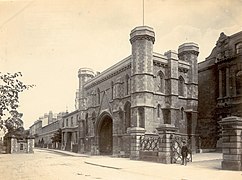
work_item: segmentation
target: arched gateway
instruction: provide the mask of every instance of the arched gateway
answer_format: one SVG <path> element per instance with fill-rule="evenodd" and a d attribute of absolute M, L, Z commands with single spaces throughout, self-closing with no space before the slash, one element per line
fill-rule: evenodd
<path fill-rule="evenodd" d="M 113 121 L 110 115 L 104 114 L 106 115 L 102 116 L 98 124 L 98 141 L 99 151 L 101 155 L 111 155 L 113 151 L 113 135 L 112 137 L 113 131 Z"/>

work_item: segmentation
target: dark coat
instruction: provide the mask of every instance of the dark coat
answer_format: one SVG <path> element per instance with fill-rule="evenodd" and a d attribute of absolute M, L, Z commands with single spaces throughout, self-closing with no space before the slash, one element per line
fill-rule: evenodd
<path fill-rule="evenodd" d="M 183 145 L 181 149 L 181 154 L 183 157 L 187 157 L 189 151 L 187 146 L 185 145 Z"/>

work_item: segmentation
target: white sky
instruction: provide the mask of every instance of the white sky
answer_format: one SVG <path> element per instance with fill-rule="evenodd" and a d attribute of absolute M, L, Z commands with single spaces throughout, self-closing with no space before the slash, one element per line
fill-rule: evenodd
<path fill-rule="evenodd" d="M 130 32 L 133 28 L 142 24 L 142 0 L 47 0 L 36 0 L 32 1 L 16 0 L 0 0 L 0 71 L 5 72 L 16 72 L 20 71 L 24 74 L 22 80 L 28 84 L 35 84 L 36 87 L 23 93 L 20 100 L 21 105 L 20 109 L 24 114 L 23 118 L 26 129 L 36 120 L 45 113 L 51 110 L 55 113 L 63 111 L 68 107 L 69 112 L 74 110 L 75 91 L 78 87 L 78 81 L 77 72 L 80 67 L 88 67 L 98 71 L 102 71 L 131 54 L 131 47 L 129 41 L 129 36 Z M 145 0 L 145 24 L 154 28 L 156 35 L 156 39 L 154 47 L 155 52 L 163 53 L 170 49 L 177 50 L 178 46 L 185 42 L 192 41 L 198 43 L 200 48 L 199 62 L 203 60 L 209 55 L 217 40 L 221 32 L 231 35 L 242 30 L 242 0 Z"/>

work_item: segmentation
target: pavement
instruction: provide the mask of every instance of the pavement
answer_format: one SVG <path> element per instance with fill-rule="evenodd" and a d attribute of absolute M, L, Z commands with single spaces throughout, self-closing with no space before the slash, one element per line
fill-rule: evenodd
<path fill-rule="evenodd" d="M 85 157 L 84 161 L 87 165 L 113 169 L 120 170 L 123 172 L 142 175 L 148 179 L 152 176 L 152 179 L 160 179 L 161 177 L 167 179 L 176 179 L 187 180 L 194 179 L 198 180 L 199 179 L 203 180 L 206 179 L 221 180 L 234 179 L 232 180 L 242 179 L 242 171 L 227 171 L 221 169 L 222 153 L 198 153 L 193 155 L 193 162 L 188 162 L 187 167 L 179 164 L 164 164 L 144 161 L 132 160 L 128 158 L 120 158 L 108 156 L 88 156 L 88 155 L 58 150 L 49 149 L 48 151 L 52 151 L 57 153 L 61 153 L 70 156 Z"/>
<path fill-rule="evenodd" d="M 44 150 L 57 153 L 58 154 L 67 155 L 67 156 L 82 157 L 91 157 L 89 155 L 85 154 L 76 153 L 68 151 L 66 151 L 55 149 L 41 148 L 34 148 L 40 150 Z"/>
<path fill-rule="evenodd" d="M 65 151 L 50 149 L 34 149 L 34 153 L 28 154 L 0 154 L 0 180 L 58 180 L 68 180 L 66 179 L 77 180 L 81 179 L 84 180 L 98 179 L 109 180 L 137 180 L 183 180 L 203 180 L 207 179 L 218 180 L 226 180 L 230 179 L 237 180 L 242 180 L 242 171 L 229 171 L 221 170 L 222 153 L 209 153 L 193 154 L 193 162 L 188 162 L 187 167 L 179 164 L 166 164 L 135 160 L 131 160 L 128 158 L 121 158 L 109 156 L 92 156 Z"/>
<path fill-rule="evenodd" d="M 90 164 L 98 166 L 111 168 L 116 169 L 122 169 L 127 168 L 128 164 L 123 162 L 133 162 L 146 163 L 159 164 L 161 163 L 149 162 L 147 161 L 131 160 L 128 158 L 120 158 L 111 156 L 91 155 L 76 153 L 68 151 L 59 150 L 55 149 L 43 149 L 41 150 L 46 150 L 52 152 L 69 156 L 80 157 L 85 157 L 89 159 L 85 160 L 86 164 Z M 219 153 L 213 152 L 211 153 L 199 153 L 193 154 L 193 160 L 192 162 L 188 162 L 188 165 L 191 166 L 201 167 L 215 169 L 221 169 L 222 153 Z M 173 164 L 176 165 L 178 164 Z"/>

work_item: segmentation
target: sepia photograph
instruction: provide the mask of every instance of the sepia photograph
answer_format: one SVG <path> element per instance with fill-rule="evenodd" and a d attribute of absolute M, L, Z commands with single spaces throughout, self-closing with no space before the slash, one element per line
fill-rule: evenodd
<path fill-rule="evenodd" d="M 0 180 L 89 180 L 93 179 L 112 180 L 237 180 L 242 179 L 242 5 L 242 0 L 66 0 L 0 0 Z"/>

